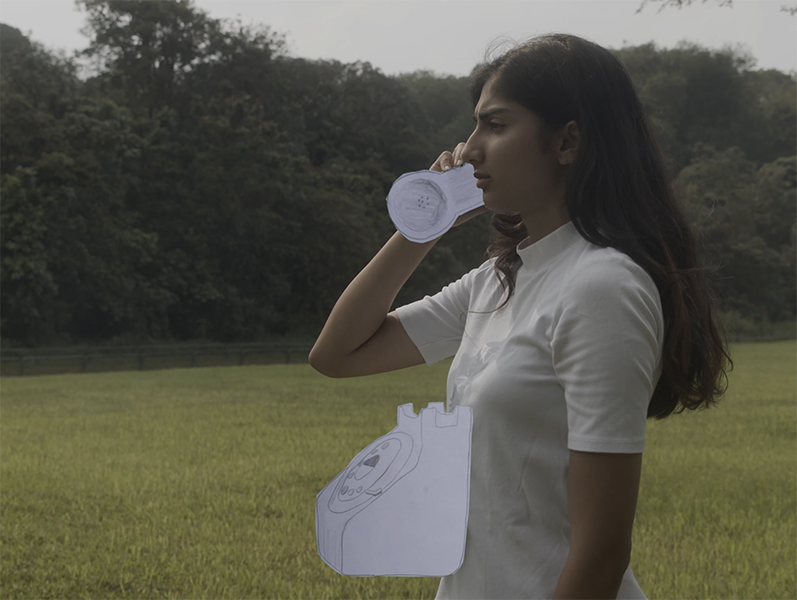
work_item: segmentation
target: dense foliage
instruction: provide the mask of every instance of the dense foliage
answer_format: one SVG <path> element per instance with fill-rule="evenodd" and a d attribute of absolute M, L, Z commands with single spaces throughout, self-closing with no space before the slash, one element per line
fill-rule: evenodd
<path fill-rule="evenodd" d="M 4 344 L 42 345 L 106 341 L 181 340 L 253 341 L 281 334 L 311 335 L 319 329 L 340 292 L 394 231 L 386 211 L 385 196 L 394 179 L 403 172 L 428 168 L 440 152 L 467 138 L 473 126 L 466 79 L 420 71 L 390 78 L 368 64 L 308 60 L 287 56 L 281 37 L 270 30 L 212 19 L 188 0 L 155 2 L 140 0 L 77 0 L 86 13 L 90 44 L 83 53 L 93 66 L 91 77 L 79 77 L 78 62 L 50 52 L 7 25 L 0 25 L 0 171 L 2 199 L 0 329 Z M 714 277 L 723 308 L 762 321 L 795 320 L 795 191 L 797 184 L 795 74 L 752 70 L 752 59 L 729 51 L 713 52 L 686 43 L 667 51 L 650 44 L 615 51 L 629 70 L 671 161 L 671 168 L 703 244 L 705 263 L 718 265 Z M 433 292 L 481 262 L 492 231 L 485 217 L 449 232 L 426 259 L 397 299 L 398 305 Z"/>

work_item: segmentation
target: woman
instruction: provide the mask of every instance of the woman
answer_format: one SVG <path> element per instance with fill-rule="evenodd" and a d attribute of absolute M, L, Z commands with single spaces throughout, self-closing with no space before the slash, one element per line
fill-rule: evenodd
<path fill-rule="evenodd" d="M 468 141 L 441 155 L 430 168 L 441 172 L 466 161 L 473 164 L 486 206 L 461 217 L 459 223 L 489 209 L 501 238 L 491 246 L 491 259 L 434 295 L 389 312 L 399 290 L 436 241 L 416 245 L 396 233 L 340 296 L 309 357 L 314 368 L 331 377 L 361 376 L 428 363 L 454 356 L 447 384 L 448 411 L 456 404 L 473 408 L 470 508 L 464 562 L 459 571 L 441 580 L 437 598 L 645 598 L 630 569 L 631 538 L 640 477 L 646 418 L 663 418 L 674 412 L 710 406 L 726 391 L 716 386 L 730 357 L 708 283 L 697 262 L 694 237 L 671 188 L 661 154 L 627 71 L 609 51 L 576 36 L 558 34 L 537 37 L 475 70 L 471 90 L 476 126 Z"/>

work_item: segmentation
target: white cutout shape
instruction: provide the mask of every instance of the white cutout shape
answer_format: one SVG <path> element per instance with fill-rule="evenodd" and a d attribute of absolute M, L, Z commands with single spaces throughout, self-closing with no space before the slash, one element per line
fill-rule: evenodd
<path fill-rule="evenodd" d="M 470 407 L 458 406 L 448 414 L 442 402 L 432 402 L 416 416 L 411 403 L 398 406 L 397 427 L 376 440 L 355 456 L 348 466 L 316 496 L 316 528 L 318 551 L 325 563 L 342 575 L 369 576 L 445 576 L 456 572 L 463 564 L 469 505 L 472 411 Z"/>
<path fill-rule="evenodd" d="M 426 170 L 412 172 L 401 175 L 393 184 L 387 196 L 388 211 L 393 222 L 401 234 L 412 242 L 424 243 L 441 236 L 452 226 L 458 216 L 483 205 L 483 192 L 476 185 L 473 165 L 466 163 L 445 172 Z"/>

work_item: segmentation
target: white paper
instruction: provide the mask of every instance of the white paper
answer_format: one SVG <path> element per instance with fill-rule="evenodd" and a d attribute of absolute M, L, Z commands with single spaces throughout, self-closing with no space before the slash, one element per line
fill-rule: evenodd
<path fill-rule="evenodd" d="M 463 563 L 469 506 L 472 411 L 470 407 L 456 406 L 454 412 L 446 413 L 443 403 L 432 402 L 416 416 L 411 403 L 398 406 L 398 426 L 376 440 L 355 456 L 348 466 L 316 496 L 316 528 L 318 551 L 324 562 L 340 574 L 362 576 L 445 576 L 456 572 Z"/>
<path fill-rule="evenodd" d="M 453 225 L 458 216 L 483 205 L 483 192 L 476 185 L 473 165 L 467 163 L 444 172 L 425 170 L 412 172 L 401 175 L 393 184 L 387 196 L 388 211 L 393 222 L 404 237 L 416 243 L 424 243 L 439 237 Z"/>

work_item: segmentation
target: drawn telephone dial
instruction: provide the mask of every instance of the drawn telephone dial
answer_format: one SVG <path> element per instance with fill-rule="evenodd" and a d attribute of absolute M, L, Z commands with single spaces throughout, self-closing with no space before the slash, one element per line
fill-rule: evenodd
<path fill-rule="evenodd" d="M 330 567 L 343 575 L 444 576 L 454 572 L 463 564 L 469 497 L 472 410 L 458 405 L 452 413 L 445 412 L 443 403 L 430 403 L 416 416 L 411 403 L 398 406 L 398 426 L 358 453 L 345 469 L 316 496 L 316 530 L 319 554 Z"/>
<path fill-rule="evenodd" d="M 329 509 L 334 512 L 345 512 L 368 501 L 370 496 L 377 496 L 395 482 L 396 478 L 411 457 L 414 444 L 412 437 L 402 432 L 397 432 L 388 435 L 360 461 L 347 469 L 345 475 L 339 483 L 337 493 L 330 498 Z"/>

